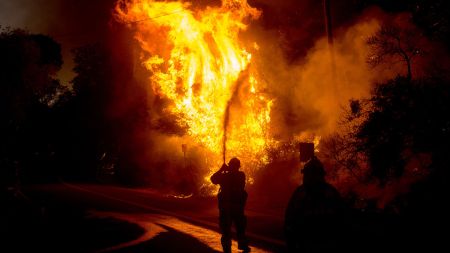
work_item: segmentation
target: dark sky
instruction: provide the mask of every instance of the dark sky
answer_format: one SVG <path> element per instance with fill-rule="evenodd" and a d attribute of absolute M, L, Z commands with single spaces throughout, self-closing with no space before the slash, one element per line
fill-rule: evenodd
<path fill-rule="evenodd" d="M 65 63 L 60 78 L 65 82 L 69 81 L 72 77 L 71 70 L 73 66 L 71 58 L 71 48 L 98 41 L 100 41 L 106 37 L 111 10 L 114 4 L 115 0 L 0 0 L 0 24 L 3 26 L 10 26 L 14 28 L 21 28 L 26 29 L 33 33 L 41 33 L 49 35 L 62 44 L 63 54 Z"/>

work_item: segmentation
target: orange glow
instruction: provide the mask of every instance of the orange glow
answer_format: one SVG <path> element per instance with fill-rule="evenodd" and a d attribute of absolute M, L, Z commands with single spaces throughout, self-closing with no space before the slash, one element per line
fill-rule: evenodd
<path fill-rule="evenodd" d="M 151 86 L 155 93 L 168 99 L 172 102 L 166 109 L 179 117 L 178 124 L 187 128 L 187 134 L 197 144 L 211 152 L 208 158 L 210 170 L 205 177 L 205 183 L 209 184 L 209 177 L 219 166 L 222 161 L 222 142 L 224 134 L 224 114 L 230 100 L 230 117 L 226 135 L 226 150 L 227 160 L 233 156 L 239 157 L 244 164 L 243 168 L 251 182 L 253 173 L 260 165 L 268 162 L 266 148 L 274 142 L 269 136 L 270 113 L 273 101 L 264 91 L 257 71 L 252 66 L 252 50 L 256 51 L 260 49 L 256 42 L 245 43 L 239 39 L 240 32 L 245 31 L 248 22 L 259 17 L 260 12 L 248 4 L 246 0 L 223 0 L 221 6 L 197 9 L 187 2 L 159 2 L 152 0 L 132 0 L 128 1 L 119 1 L 116 7 L 117 18 L 122 22 L 131 26 L 135 32 L 135 38 L 139 43 L 142 50 L 141 59 L 142 63 L 151 74 L 149 80 Z"/>

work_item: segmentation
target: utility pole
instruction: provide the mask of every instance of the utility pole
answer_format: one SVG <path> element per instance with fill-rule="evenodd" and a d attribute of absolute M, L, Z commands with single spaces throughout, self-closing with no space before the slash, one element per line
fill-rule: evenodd
<path fill-rule="evenodd" d="M 335 57 L 334 48 L 333 25 L 332 27 L 331 5 L 331 0 L 323 0 L 324 21 L 325 25 L 325 30 L 327 38 L 328 44 L 329 58 L 331 71 L 330 75 L 332 80 L 335 84 L 335 85 L 332 86 L 334 90 L 333 93 L 335 96 L 339 96 L 339 91 L 336 84 L 337 79 L 337 74 Z"/>
<path fill-rule="evenodd" d="M 325 23 L 325 27 L 329 46 L 332 46 L 334 42 L 333 37 L 332 21 L 331 14 L 331 5 L 330 0 L 323 0 L 324 15 Z"/>

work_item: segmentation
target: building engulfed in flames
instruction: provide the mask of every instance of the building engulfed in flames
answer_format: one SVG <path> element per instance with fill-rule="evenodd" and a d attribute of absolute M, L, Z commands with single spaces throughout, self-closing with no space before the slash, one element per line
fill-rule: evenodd
<path fill-rule="evenodd" d="M 142 49 L 141 60 L 146 69 L 151 73 L 150 84 L 155 93 L 169 99 L 172 103 L 166 108 L 171 113 L 180 116 L 177 123 L 186 128 L 191 139 L 211 152 L 216 157 L 209 157 L 210 175 L 222 161 L 222 153 L 226 147 L 226 157 L 239 156 L 245 165 L 244 169 L 249 175 L 268 160 L 266 150 L 273 141 L 269 135 L 270 112 L 273 101 L 264 91 L 265 84 L 260 80 L 257 68 L 252 65 L 252 52 L 258 51 L 258 45 L 254 42 L 242 42 L 239 37 L 239 33 L 247 28 L 246 22 L 259 18 L 260 12 L 248 4 L 246 0 L 222 0 L 222 6 L 195 8 L 189 2 L 160 2 L 152 0 L 130 0 L 118 2 L 116 8 L 117 18 L 122 22 L 131 26 L 135 32 L 135 37 Z M 228 109 L 231 116 L 225 116 Z"/>

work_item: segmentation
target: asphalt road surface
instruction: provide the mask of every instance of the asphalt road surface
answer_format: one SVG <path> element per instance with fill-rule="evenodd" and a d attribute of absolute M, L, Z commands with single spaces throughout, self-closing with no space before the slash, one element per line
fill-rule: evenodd
<path fill-rule="evenodd" d="M 220 236 L 218 224 L 218 213 L 216 199 L 212 197 L 197 197 L 181 198 L 149 189 L 133 189 L 113 186 L 64 183 L 31 186 L 23 189 L 29 205 L 34 211 L 33 216 L 39 218 L 30 220 L 35 226 L 22 225 L 14 226 L 18 229 L 11 236 L 14 240 L 10 241 L 12 252 L 17 252 L 30 248 L 54 252 L 198 252 L 221 252 Z M 246 213 L 248 220 L 247 234 L 249 238 L 252 252 L 284 252 L 285 248 L 282 233 L 283 216 L 281 211 L 269 211 L 252 204 L 250 200 Z M 236 240 L 233 240 L 233 252 L 238 252 Z M 18 220 L 24 220 L 20 215 L 16 215 Z M 24 239 L 17 240 L 17 236 Z"/>

